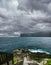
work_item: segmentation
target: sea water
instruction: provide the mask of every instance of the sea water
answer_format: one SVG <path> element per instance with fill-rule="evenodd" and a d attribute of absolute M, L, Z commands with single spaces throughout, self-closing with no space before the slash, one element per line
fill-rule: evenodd
<path fill-rule="evenodd" d="M 34 50 L 39 50 L 40 52 L 44 51 L 45 52 L 51 53 L 51 37 L 0 37 L 0 51 L 7 52 L 11 52 L 16 49 L 20 49 L 25 48 L 23 49 L 27 48 L 31 50 L 33 49 Z M 41 50 L 43 51 L 40 51 Z"/>

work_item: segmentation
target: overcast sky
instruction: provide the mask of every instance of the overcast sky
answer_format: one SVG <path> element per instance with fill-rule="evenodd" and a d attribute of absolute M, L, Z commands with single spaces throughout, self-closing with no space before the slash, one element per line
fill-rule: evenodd
<path fill-rule="evenodd" d="M 50 32 L 51 30 L 51 0 L 0 0 L 0 36 L 16 36 L 21 34 L 19 33 L 28 33 L 41 32 L 39 31 L 44 32 Z"/>

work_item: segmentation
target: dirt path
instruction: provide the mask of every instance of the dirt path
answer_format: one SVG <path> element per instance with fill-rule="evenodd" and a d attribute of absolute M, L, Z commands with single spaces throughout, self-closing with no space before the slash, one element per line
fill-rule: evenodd
<path fill-rule="evenodd" d="M 24 58 L 23 65 L 34 64 L 40 64 L 36 61 L 30 61 L 30 60 L 29 56 L 25 57 Z"/>
<path fill-rule="evenodd" d="M 46 64 L 48 59 L 44 59 L 43 61 L 38 64 L 40 65 L 45 65 Z"/>
<path fill-rule="evenodd" d="M 27 61 L 27 57 L 24 57 L 23 65 L 28 65 Z"/>

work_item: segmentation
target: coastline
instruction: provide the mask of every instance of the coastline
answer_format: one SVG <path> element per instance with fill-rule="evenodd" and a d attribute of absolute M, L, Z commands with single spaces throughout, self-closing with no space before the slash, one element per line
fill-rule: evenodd
<path fill-rule="evenodd" d="M 30 52 L 37 53 L 37 52 L 42 53 L 50 54 L 48 51 L 40 49 L 29 49 Z"/>
<path fill-rule="evenodd" d="M 32 49 L 27 49 L 27 48 L 26 49 L 17 49 L 12 51 L 13 51 L 10 57 L 10 53 L 8 54 L 8 56 L 6 56 L 7 59 L 9 58 L 9 59 L 12 59 L 12 61 L 14 64 L 17 64 L 18 63 L 19 64 L 21 60 L 21 63 L 24 62 L 24 59 L 27 58 L 32 62 L 32 59 L 33 61 L 36 61 L 36 64 L 38 62 L 39 63 L 42 62 L 44 59 L 48 59 L 51 58 L 51 54 L 44 53 L 44 52 L 42 53 L 41 51 L 38 52 L 36 51 L 36 52 L 33 50 L 33 52 L 32 52 Z M 4 55 L 4 59 L 5 59 L 5 54 L 7 54 L 7 53 L 4 54 L 4 52 L 2 53 L 2 57 L 1 58 L 3 58 Z M 10 63 L 10 60 L 8 60 L 8 65 Z M 5 60 L 5 62 L 7 62 L 7 60 Z M 30 50 L 31 50 L 31 51 Z M 4 60 L 3 60 L 4 61 Z M 1 61 L 2 62 L 2 61 Z M 34 62 L 33 63 L 34 63 Z"/>

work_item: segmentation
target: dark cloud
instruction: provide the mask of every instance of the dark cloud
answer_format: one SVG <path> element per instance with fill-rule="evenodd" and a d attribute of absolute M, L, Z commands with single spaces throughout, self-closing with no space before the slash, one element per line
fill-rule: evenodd
<path fill-rule="evenodd" d="M 0 36 L 16 36 L 21 34 L 19 33 L 27 33 L 34 32 L 32 33 L 42 31 L 44 31 L 42 32 L 47 31 L 51 31 L 51 1 L 49 0 L 0 0 Z"/>
<path fill-rule="evenodd" d="M 31 10 L 31 11 L 35 9 L 36 10 L 46 10 L 47 7 L 46 0 L 44 4 L 43 1 L 44 0 L 25 0 L 27 1 L 23 0 L 22 0 L 19 6 L 18 5 L 18 9 L 25 10 Z M 24 1 L 25 1 L 25 2 L 24 3 Z"/>

